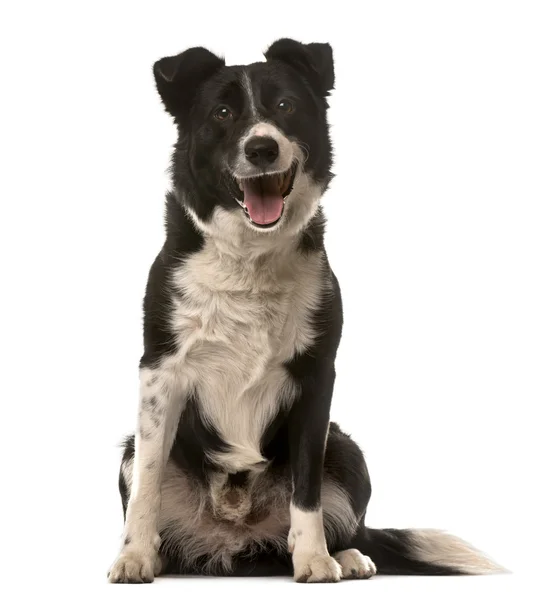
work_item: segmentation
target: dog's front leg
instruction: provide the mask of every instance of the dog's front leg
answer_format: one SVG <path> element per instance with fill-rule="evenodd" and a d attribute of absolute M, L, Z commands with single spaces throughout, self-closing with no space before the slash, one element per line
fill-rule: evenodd
<path fill-rule="evenodd" d="M 293 491 L 290 509 L 291 520 L 288 544 L 292 556 L 294 571 L 294 579 L 299 582 L 335 582 L 341 579 L 341 566 L 329 555 L 325 537 L 321 499 L 324 454 L 328 432 L 330 407 L 335 376 L 334 365 L 332 361 L 323 361 L 324 364 L 314 365 L 310 374 L 305 373 L 299 381 L 301 385 L 301 393 L 291 409 L 288 426 L 293 487 Z"/>
<path fill-rule="evenodd" d="M 109 573 L 109 582 L 134 583 L 151 582 L 160 571 L 161 566 L 158 551 L 160 543 L 158 528 L 160 509 L 162 477 L 176 433 L 178 421 L 182 408 L 182 395 L 177 393 L 177 388 L 171 374 L 160 370 L 142 368 L 140 372 L 140 401 L 137 428 L 135 438 L 135 451 L 131 492 L 126 514 L 122 548 Z"/>

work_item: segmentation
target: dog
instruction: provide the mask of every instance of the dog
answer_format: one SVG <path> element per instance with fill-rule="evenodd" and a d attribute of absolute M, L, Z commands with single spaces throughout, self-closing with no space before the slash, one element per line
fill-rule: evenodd
<path fill-rule="evenodd" d="M 327 259 L 324 243 L 325 218 L 319 202 L 331 182 L 332 148 L 327 121 L 328 96 L 334 85 L 333 53 L 329 44 L 279 39 L 266 50 L 265 61 L 244 66 L 226 66 L 224 60 L 200 46 L 155 62 L 153 71 L 158 92 L 178 131 L 172 158 L 172 188 L 166 198 L 166 240 L 150 270 L 144 301 L 144 353 L 140 361 L 140 399 L 136 434 L 125 441 L 119 479 L 125 524 L 121 549 L 109 572 L 109 582 L 151 583 L 158 574 L 293 575 L 295 582 L 336 582 L 342 579 L 366 579 L 378 573 L 426 575 L 477 574 L 501 570 L 494 562 L 459 538 L 437 530 L 370 529 L 364 524 L 372 487 L 363 455 L 357 444 L 329 419 L 335 376 L 335 359 L 343 324 L 340 287 Z"/>

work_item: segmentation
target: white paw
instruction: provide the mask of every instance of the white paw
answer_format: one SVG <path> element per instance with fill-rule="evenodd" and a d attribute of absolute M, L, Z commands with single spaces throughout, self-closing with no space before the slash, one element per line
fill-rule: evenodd
<path fill-rule="evenodd" d="M 342 571 L 341 579 L 366 579 L 371 577 L 377 573 L 376 566 L 370 558 L 364 555 L 359 551 L 355 549 L 348 549 L 334 554 L 334 559 L 340 564 Z"/>
<path fill-rule="evenodd" d="M 315 583 L 336 582 L 340 581 L 342 572 L 341 567 L 336 560 L 327 554 L 318 554 L 310 556 L 304 555 L 296 556 L 294 552 L 293 558 L 294 574 L 294 581 L 302 583 Z"/>
<path fill-rule="evenodd" d="M 108 575 L 109 582 L 114 583 L 151 583 L 161 570 L 161 560 L 156 552 L 151 552 L 135 551 L 131 549 L 124 548 L 119 556 L 112 566 Z"/>

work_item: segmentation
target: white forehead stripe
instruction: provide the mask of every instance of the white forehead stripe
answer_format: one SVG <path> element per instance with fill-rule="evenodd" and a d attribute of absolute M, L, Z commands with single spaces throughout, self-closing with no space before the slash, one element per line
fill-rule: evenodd
<path fill-rule="evenodd" d="M 249 77 L 246 71 L 243 74 L 243 86 L 246 92 L 250 108 L 250 111 L 253 117 L 256 117 L 258 114 L 256 107 L 251 79 Z"/>

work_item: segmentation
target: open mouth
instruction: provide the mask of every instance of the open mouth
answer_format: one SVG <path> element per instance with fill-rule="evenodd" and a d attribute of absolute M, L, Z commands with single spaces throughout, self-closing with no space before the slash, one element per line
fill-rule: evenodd
<path fill-rule="evenodd" d="M 243 194 L 243 200 L 235 199 L 242 208 L 252 224 L 260 228 L 270 228 L 279 222 L 282 217 L 287 197 L 292 192 L 296 169 L 294 164 L 290 169 L 284 172 L 258 176 L 253 178 L 240 178 L 236 179 L 239 189 Z"/>

